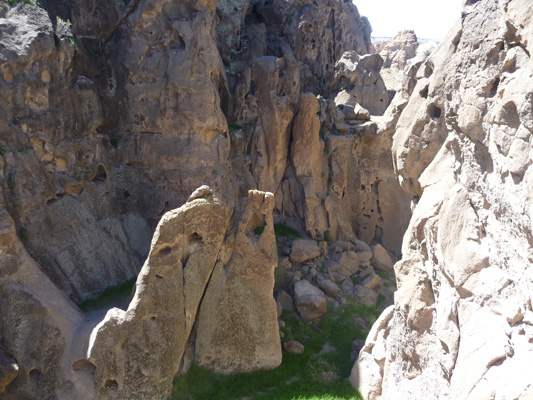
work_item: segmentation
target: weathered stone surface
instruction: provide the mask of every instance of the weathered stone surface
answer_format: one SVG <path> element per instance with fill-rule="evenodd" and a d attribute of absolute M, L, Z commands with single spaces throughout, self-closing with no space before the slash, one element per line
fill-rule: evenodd
<path fill-rule="evenodd" d="M 294 120 L 293 129 L 293 139 L 291 149 L 291 155 L 297 179 L 304 192 L 305 218 L 306 228 L 313 237 L 322 236 L 328 227 L 327 216 L 323 200 L 326 196 L 329 172 L 324 142 L 320 137 L 321 124 L 318 114 L 320 110 L 318 101 L 312 93 L 303 93 L 300 100 L 300 111 Z"/>
<path fill-rule="evenodd" d="M 369 276 L 365 279 L 363 280 L 362 285 L 364 287 L 370 289 L 375 289 L 379 287 L 381 283 L 381 279 L 378 275 L 374 274 Z"/>
<path fill-rule="evenodd" d="M 217 262 L 205 294 L 200 311 L 196 344 L 196 363 L 218 373 L 241 373 L 278 367 L 281 362 L 281 347 L 277 317 L 276 303 L 273 297 L 274 279 L 274 270 L 277 265 L 277 254 L 272 213 L 274 206 L 274 198 L 272 194 L 258 191 L 251 191 L 240 221 L 235 239 L 231 238 L 226 245 L 234 248 L 232 257 Z M 256 226 L 265 226 L 259 238 L 252 232 Z"/>
<path fill-rule="evenodd" d="M 70 365 L 67 346 L 73 335 L 77 325 L 83 322 L 83 315 L 62 291 L 58 289 L 42 271 L 25 249 L 17 234 L 15 223 L 6 210 L 1 193 L 0 200 L 0 252 L 2 259 L 0 266 L 0 297 L 2 301 L 2 311 L 0 317 L 0 398 L 12 400 L 39 399 L 45 397 L 55 398 L 61 390 L 69 397 L 76 397 L 69 386 L 74 378 L 72 369 L 65 370 L 64 365 Z"/>
<path fill-rule="evenodd" d="M 360 54 L 367 54 L 370 50 L 370 39 L 371 27 L 366 17 L 361 17 L 355 5 L 349 2 L 336 1 L 311 3 L 307 1 L 298 0 L 294 1 L 275 0 L 271 2 L 260 3 L 259 12 L 267 25 L 268 33 L 278 37 L 283 35 L 296 59 L 302 66 L 302 90 L 329 96 L 333 78 L 335 62 L 339 60 L 344 52 L 348 50 L 353 50 Z M 279 43 L 272 43 L 277 47 L 281 47 Z"/>
<path fill-rule="evenodd" d="M 355 285 L 355 298 L 360 302 L 368 306 L 374 306 L 377 302 L 378 293 L 374 290 L 365 287 L 360 285 Z"/>
<path fill-rule="evenodd" d="M 320 256 L 321 252 L 319 247 L 316 241 L 312 240 L 300 239 L 295 239 L 293 243 L 290 256 L 291 263 L 296 264 L 300 264 L 304 262 L 315 258 Z"/>
<path fill-rule="evenodd" d="M 403 70 L 407 65 L 408 61 L 416 56 L 419 45 L 415 32 L 411 30 L 405 30 L 398 33 L 395 37 L 388 41 L 376 45 L 375 49 L 383 59 L 383 68 L 389 68 L 397 70 Z"/>
<path fill-rule="evenodd" d="M 293 354 L 302 354 L 305 350 L 305 346 L 300 343 L 297 341 L 291 340 L 283 343 L 283 347 L 288 353 Z"/>
<path fill-rule="evenodd" d="M 359 104 L 366 109 L 373 115 L 382 115 L 388 107 L 390 100 L 387 90 L 383 81 L 379 74 L 383 62 L 379 54 L 360 56 L 355 51 L 349 51 L 344 53 L 342 57 L 335 65 L 335 86 L 339 91 L 345 89 L 342 93 L 336 97 L 335 101 L 337 105 L 341 104 L 354 107 Z"/>
<path fill-rule="evenodd" d="M 318 279 L 317 282 L 319 287 L 327 296 L 334 297 L 338 295 L 340 291 L 340 289 L 335 283 L 330 280 L 322 278 L 323 279 Z"/>
<path fill-rule="evenodd" d="M 533 90 L 531 67 L 533 9 L 529 1 L 515 0 L 504 4 L 493 0 L 467 1 L 461 20 L 428 59 L 418 67 L 415 80 L 411 77 L 412 96 L 399 119 L 394 140 L 393 153 L 395 165 L 403 187 L 419 197 L 403 245 L 403 259 L 394 266 L 399 286 L 393 310 L 388 310 L 374 327 L 352 373 L 351 383 L 359 387 L 365 398 L 458 398 L 527 398 L 531 392 L 531 380 L 521 372 L 532 368 L 533 345 L 526 339 L 531 333 L 531 326 L 522 322 L 530 312 L 532 242 L 531 169 L 530 143 L 533 127 L 530 109 Z"/>
<path fill-rule="evenodd" d="M 19 368 L 13 356 L 0 346 L 0 394 L 4 393 L 6 387 L 17 377 L 19 372 Z"/>
<path fill-rule="evenodd" d="M 94 366 L 94 379 L 99 398 L 132 398 L 147 397 L 157 399 L 167 398 L 171 390 L 173 378 L 193 356 L 198 364 L 217 372 L 230 373 L 276 367 L 281 361 L 281 347 L 278 328 L 276 304 L 272 296 L 274 281 L 273 273 L 277 258 L 272 216 L 274 201 L 272 194 L 251 190 L 248 198 L 243 205 L 236 235 L 225 240 L 233 208 L 224 205 L 213 195 L 198 198 L 165 215 L 158 226 L 152 244 L 150 255 L 138 278 L 135 296 L 126 311 L 111 309 L 91 334 L 87 358 Z M 253 232 L 254 227 L 265 225 L 263 232 L 258 238 Z M 196 343 L 191 355 L 186 355 L 189 342 Z M 240 340 L 235 340 L 236 331 L 241 333 Z M 161 347 L 162 340 L 170 345 Z M 257 321 L 251 317 L 260 315 Z"/>
<path fill-rule="evenodd" d="M 302 318 L 306 320 L 312 320 L 320 318 L 327 314 L 327 310 L 326 301 L 323 292 L 306 280 L 295 282 L 294 287 L 294 293 L 295 297 L 294 299 L 296 307 Z"/>
<path fill-rule="evenodd" d="M 149 256 L 138 278 L 135 296 L 126 311 L 111 309 L 103 320 L 93 331 L 87 354 L 89 359 L 97 367 L 94 374 L 95 386 L 99 388 L 98 398 L 112 398 L 116 395 L 126 398 L 146 397 L 153 398 L 164 398 L 170 394 L 172 380 L 177 372 L 196 319 L 201 300 L 216 264 L 222 262 L 217 260 L 229 221 L 231 209 L 224 208 L 216 197 L 211 196 L 206 199 L 197 199 L 165 214 L 159 224 L 154 236 Z M 170 345 L 161 347 L 161 340 Z"/>
<path fill-rule="evenodd" d="M 392 273 L 394 272 L 393 267 L 394 265 L 390 256 L 385 248 L 382 245 L 378 244 L 373 247 L 373 257 L 371 262 L 377 269 L 388 272 Z"/>

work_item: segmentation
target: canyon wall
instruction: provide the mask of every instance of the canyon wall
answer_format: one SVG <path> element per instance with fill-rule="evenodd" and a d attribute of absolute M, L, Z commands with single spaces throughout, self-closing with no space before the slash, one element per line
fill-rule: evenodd
<path fill-rule="evenodd" d="M 533 5 L 527 0 L 466 0 L 461 19 L 442 43 L 418 69 L 413 93 L 397 123 L 392 147 L 396 172 L 403 188 L 414 195 L 414 210 L 402 247 L 403 259 L 394 266 L 398 284 L 394 305 L 386 309 L 374 326 L 352 371 L 351 382 L 369 399 L 425 398 L 476 399 L 527 399 L 533 397 L 533 386 L 528 372 L 533 366 L 533 334 L 532 281 L 533 239 L 532 231 L 533 203 L 531 193 L 532 165 L 532 97 Z"/>
<path fill-rule="evenodd" d="M 0 399 L 168 397 L 174 376 L 187 370 L 193 361 L 216 372 L 230 373 L 277 367 L 282 359 L 273 290 L 277 254 L 272 221 L 284 220 L 310 237 L 383 245 L 395 259 L 401 256 L 401 237 L 409 222 L 411 194 L 404 193 L 394 176 L 391 151 L 393 127 L 399 111 L 385 112 L 391 100 L 380 75 L 381 57 L 369 54 L 371 26 L 350 1 L 330 0 L 318 3 L 301 0 L 286 1 L 200 0 L 64 1 L 44 0 L 40 4 L 0 2 L 0 123 L 2 252 L 0 256 L 0 289 L 3 311 L 0 316 Z M 74 305 L 137 276 L 135 295 L 128 306 L 84 314 Z M 249 345 L 236 349 L 226 333 L 238 328 Z"/>

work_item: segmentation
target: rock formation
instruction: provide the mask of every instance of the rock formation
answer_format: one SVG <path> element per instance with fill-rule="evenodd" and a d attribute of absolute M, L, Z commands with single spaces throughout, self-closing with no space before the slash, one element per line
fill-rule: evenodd
<path fill-rule="evenodd" d="M 414 31 L 410 30 L 406 30 L 399 32 L 393 39 L 375 45 L 375 50 L 383 59 L 383 68 L 388 68 L 403 71 L 407 64 L 408 60 L 412 59 L 416 56 L 419 45 L 417 37 Z"/>
<path fill-rule="evenodd" d="M 0 399 L 78 398 L 164 398 L 170 393 L 172 379 L 195 362 L 216 372 L 231 373 L 276 367 L 282 359 L 272 278 L 278 259 L 272 221 L 285 219 L 314 239 L 345 240 L 343 249 L 331 252 L 329 267 L 321 274 L 301 261 L 314 285 L 322 287 L 332 303 L 340 291 L 374 304 L 379 280 L 370 262 L 374 255 L 369 245 L 382 244 L 394 260 L 401 256 L 400 240 L 409 219 L 411 194 L 405 194 L 394 177 L 391 153 L 393 126 L 401 110 L 401 104 L 386 112 L 391 99 L 380 76 L 381 58 L 370 53 L 370 25 L 351 2 L 207 0 L 137 0 L 129 2 L 45 0 L 39 5 L 28 2 L 0 2 L 0 154 L 2 158 L 0 198 L 1 229 L 0 290 L 3 310 L 0 319 Z M 134 299 L 125 310 L 115 308 L 84 315 L 74 304 L 138 276 Z M 325 259 L 328 248 L 324 241 L 309 254 Z M 360 275 L 363 284 L 355 288 L 350 278 Z"/>
<path fill-rule="evenodd" d="M 403 259 L 394 266 L 399 289 L 395 296 L 395 305 L 384 312 L 374 327 L 352 372 L 351 382 L 361 390 L 365 398 L 383 398 L 524 399 L 533 397 L 533 387 L 528 372 L 532 367 L 533 308 L 531 302 L 531 262 L 533 255 L 531 177 L 531 141 L 533 128 L 531 114 L 532 79 L 531 68 L 533 7 L 529 1 L 466 1 L 462 18 L 428 60 L 419 65 L 413 93 L 397 123 L 393 146 L 395 168 L 403 188 L 414 195 L 416 205 L 402 247 Z"/>

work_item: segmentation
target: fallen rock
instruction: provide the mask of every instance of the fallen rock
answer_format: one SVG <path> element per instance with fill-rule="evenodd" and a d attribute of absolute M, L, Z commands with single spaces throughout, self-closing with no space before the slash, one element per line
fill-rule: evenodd
<path fill-rule="evenodd" d="M 283 343 L 283 347 L 288 353 L 293 354 L 303 354 L 305 350 L 305 349 L 304 345 L 303 345 L 297 341 L 293 340 L 291 340 Z"/>
<path fill-rule="evenodd" d="M 339 252 L 341 253 L 347 251 L 352 251 L 354 250 L 354 246 L 352 243 L 340 240 L 337 240 L 333 245 L 333 251 L 335 252 Z"/>
<path fill-rule="evenodd" d="M 342 293 L 346 296 L 348 296 L 353 297 L 354 293 L 354 286 L 353 282 L 349 279 L 344 279 L 346 280 L 342 281 L 341 286 Z"/>
<path fill-rule="evenodd" d="M 378 293 L 374 290 L 365 287 L 360 285 L 355 285 L 355 298 L 360 302 L 368 306 L 372 306 L 376 305 L 378 297 Z"/>
<path fill-rule="evenodd" d="M 373 255 L 372 251 L 360 251 L 362 252 L 358 252 L 357 254 L 361 262 L 361 263 L 365 263 L 371 260 L 373 256 Z"/>
<path fill-rule="evenodd" d="M 291 263 L 296 264 L 300 264 L 318 257 L 322 254 L 316 241 L 312 240 L 301 239 L 297 239 L 293 241 L 290 258 Z"/>
<path fill-rule="evenodd" d="M 340 288 L 333 282 L 331 280 L 322 278 L 317 281 L 320 289 L 328 296 L 333 297 L 337 296 L 340 291 Z"/>
<path fill-rule="evenodd" d="M 294 299 L 296 307 L 302 318 L 306 320 L 314 320 L 323 317 L 327 312 L 326 300 L 323 292 L 314 286 L 307 280 L 302 280 L 295 283 L 294 287 L 295 299 Z"/>
<path fill-rule="evenodd" d="M 381 284 L 381 278 L 376 274 L 369 276 L 365 279 L 363 280 L 362 285 L 364 287 L 370 289 L 374 289 L 378 288 Z"/>
<path fill-rule="evenodd" d="M 391 273 L 394 273 L 394 265 L 392 260 L 386 249 L 382 245 L 378 244 L 373 247 L 373 253 L 374 255 L 371 261 L 372 263 L 377 269 Z"/>
<path fill-rule="evenodd" d="M 359 271 L 360 263 L 359 257 L 356 252 L 351 251 L 347 251 L 335 256 L 331 257 L 338 262 L 339 266 L 337 271 L 343 274 L 348 277 L 352 276 Z"/>
<path fill-rule="evenodd" d="M 362 280 L 364 280 L 371 276 L 375 275 L 375 273 L 374 269 L 370 266 L 369 266 L 365 268 L 358 274 L 358 277 Z"/>

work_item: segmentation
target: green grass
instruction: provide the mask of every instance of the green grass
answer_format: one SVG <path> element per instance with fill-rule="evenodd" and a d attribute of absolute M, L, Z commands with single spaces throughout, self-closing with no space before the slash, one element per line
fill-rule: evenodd
<path fill-rule="evenodd" d="M 83 312 L 87 312 L 102 308 L 108 308 L 111 306 L 116 305 L 118 301 L 126 300 L 130 295 L 135 284 L 137 278 L 136 277 L 127 281 L 120 285 L 106 288 L 100 295 L 95 298 L 85 300 L 79 303 L 78 306 Z"/>
<path fill-rule="evenodd" d="M 286 326 L 280 329 L 284 334 L 283 341 L 297 340 L 306 346 L 303 355 L 294 355 L 283 352 L 283 360 L 281 366 L 274 370 L 228 376 L 212 373 L 194 364 L 188 373 L 175 380 L 172 400 L 187 399 L 191 400 L 212 399 L 231 400 L 246 397 L 255 400 L 360 400 L 360 395 L 351 386 L 347 379 L 354 364 L 350 361 L 351 346 L 354 339 L 365 339 L 367 333 L 355 317 L 357 315 L 367 320 L 369 328 L 381 311 L 376 307 L 369 307 L 351 302 L 345 308 L 335 311 L 329 310 L 327 315 L 319 323 L 313 324 L 303 321 L 284 311 L 282 317 Z M 318 355 L 327 342 L 334 347 L 334 351 Z"/>
<path fill-rule="evenodd" d="M 242 126 L 235 123 L 228 123 L 229 134 L 233 135 L 235 131 L 240 130 L 244 129 L 243 128 Z"/>
<path fill-rule="evenodd" d="M 280 222 L 282 223 L 278 223 L 274 224 L 274 229 L 276 237 L 285 237 L 289 240 L 292 241 L 298 238 L 300 238 L 298 231 L 293 228 L 289 226 L 284 222 Z"/>
<path fill-rule="evenodd" d="M 376 271 L 376 274 L 381 277 L 381 278 L 386 280 L 390 280 L 390 274 L 388 272 L 379 270 L 380 271 Z"/>
<path fill-rule="evenodd" d="M 118 139 L 116 138 L 111 138 L 110 141 L 111 146 L 116 149 L 118 148 Z"/>
<path fill-rule="evenodd" d="M 289 240 L 292 241 L 300 237 L 298 231 L 283 222 L 274 224 L 274 231 L 276 237 L 285 237 Z M 253 231 L 255 235 L 261 235 L 264 230 L 264 227 L 256 227 Z"/>
<path fill-rule="evenodd" d="M 330 246 L 332 242 L 331 239 L 330 231 L 328 230 L 327 229 L 324 233 L 324 241 L 326 241 L 327 245 Z"/>
<path fill-rule="evenodd" d="M 22 2 L 29 4 L 38 5 L 36 6 L 41 6 L 40 2 L 36 0 L 4 0 L 8 5 L 12 6 Z"/>

